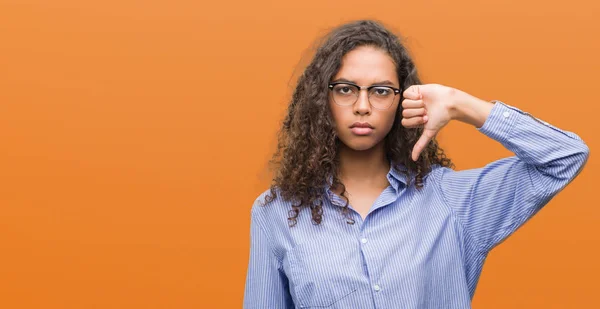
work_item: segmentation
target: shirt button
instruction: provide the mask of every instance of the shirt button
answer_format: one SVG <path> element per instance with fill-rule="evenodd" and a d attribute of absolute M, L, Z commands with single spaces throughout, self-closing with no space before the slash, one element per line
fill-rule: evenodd
<path fill-rule="evenodd" d="M 379 292 L 381 289 L 379 285 L 374 285 L 374 287 L 373 287 L 375 291 Z"/>
<path fill-rule="evenodd" d="M 367 239 L 366 238 L 362 238 L 361 241 L 363 244 L 367 243 Z"/>
<path fill-rule="evenodd" d="M 506 119 L 507 118 L 509 117 L 509 112 L 504 112 L 503 115 Z"/>

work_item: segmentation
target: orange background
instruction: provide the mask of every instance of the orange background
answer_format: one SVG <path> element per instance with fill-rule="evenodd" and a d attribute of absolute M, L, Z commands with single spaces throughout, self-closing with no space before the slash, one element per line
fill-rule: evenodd
<path fill-rule="evenodd" d="M 424 81 L 450 85 L 487 100 L 500 99 L 561 128 L 578 133 L 594 151 L 598 146 L 598 73 L 600 68 L 599 1 L 296 1 L 148 1 L 0 0 L 0 308 L 241 308 L 249 249 L 249 218 L 252 201 L 269 185 L 266 164 L 274 148 L 275 137 L 296 77 L 307 60 L 314 39 L 339 23 L 359 18 L 377 18 L 404 35 Z M 490 254 L 473 301 L 473 308 L 597 308 L 600 268 L 599 240 L 600 206 L 596 181 L 600 168 L 593 154 L 582 174 L 529 222 Z M 473 168 L 511 154 L 499 144 L 463 123 L 452 123 L 439 134 L 440 142 L 459 169 Z"/>

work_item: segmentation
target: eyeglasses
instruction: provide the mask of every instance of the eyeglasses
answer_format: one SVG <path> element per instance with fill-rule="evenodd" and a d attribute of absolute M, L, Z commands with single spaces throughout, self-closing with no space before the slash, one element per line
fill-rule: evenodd
<path fill-rule="evenodd" d="M 361 90 L 365 88 L 368 92 L 368 98 L 370 105 L 374 108 L 382 110 L 388 109 L 394 101 L 396 95 L 400 93 L 400 89 L 389 86 L 378 85 L 366 86 L 359 86 L 355 84 L 347 82 L 336 82 L 328 84 L 328 87 L 332 92 L 333 99 L 336 104 L 342 106 L 351 106 L 357 101 Z"/>

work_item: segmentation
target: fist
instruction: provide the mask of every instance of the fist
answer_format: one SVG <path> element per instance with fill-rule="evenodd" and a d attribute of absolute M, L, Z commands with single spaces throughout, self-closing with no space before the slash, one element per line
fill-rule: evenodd
<path fill-rule="evenodd" d="M 412 153 L 412 160 L 416 161 L 423 150 L 428 144 L 443 127 L 450 122 L 451 118 L 450 111 L 456 90 L 453 88 L 437 84 L 428 84 L 424 85 L 412 85 L 403 92 L 404 99 L 402 103 L 403 110 L 401 124 L 407 128 L 412 128 L 423 127 L 424 131 L 414 146 Z"/>

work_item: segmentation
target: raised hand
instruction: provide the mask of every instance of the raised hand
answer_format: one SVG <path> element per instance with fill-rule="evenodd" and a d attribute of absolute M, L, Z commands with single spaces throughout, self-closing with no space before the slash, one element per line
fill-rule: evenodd
<path fill-rule="evenodd" d="M 428 144 L 445 125 L 449 123 L 452 118 L 450 109 L 452 105 L 456 89 L 438 84 L 427 84 L 423 85 L 412 85 L 403 92 L 404 99 L 402 103 L 403 111 L 401 124 L 407 128 L 424 127 L 423 133 L 415 145 L 412 152 L 412 158 L 415 162 L 423 150 Z"/>

